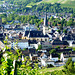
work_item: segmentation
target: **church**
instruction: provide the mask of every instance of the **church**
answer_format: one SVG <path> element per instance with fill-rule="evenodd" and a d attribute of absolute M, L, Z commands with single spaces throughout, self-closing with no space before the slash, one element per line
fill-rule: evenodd
<path fill-rule="evenodd" d="M 30 31 L 25 31 L 25 32 L 22 37 L 22 39 L 34 40 L 39 41 L 49 41 L 49 36 L 47 35 L 48 31 L 49 33 L 48 26 L 47 13 L 46 14 L 44 20 L 43 30 L 41 31 L 35 30 L 37 31 L 32 31 L 28 30 Z"/>

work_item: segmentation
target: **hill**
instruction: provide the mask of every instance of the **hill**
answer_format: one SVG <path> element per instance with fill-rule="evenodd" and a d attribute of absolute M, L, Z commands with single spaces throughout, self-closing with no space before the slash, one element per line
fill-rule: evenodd
<path fill-rule="evenodd" d="M 49 3 L 53 4 L 56 3 L 60 3 L 62 7 L 66 7 L 75 8 L 75 0 L 44 0 L 34 3 L 32 2 L 27 5 L 27 6 L 36 5 L 37 5 L 41 3 Z"/>
<path fill-rule="evenodd" d="M 22 1 L 25 5 L 26 3 L 26 6 L 30 7 L 34 5 L 37 5 L 41 3 L 49 3 L 53 4 L 56 3 L 60 3 L 62 7 L 66 7 L 75 8 L 75 0 L 0 0 L 0 3 L 2 3 L 2 1 L 8 1 L 6 2 L 17 4 L 15 3 L 20 4 Z"/>

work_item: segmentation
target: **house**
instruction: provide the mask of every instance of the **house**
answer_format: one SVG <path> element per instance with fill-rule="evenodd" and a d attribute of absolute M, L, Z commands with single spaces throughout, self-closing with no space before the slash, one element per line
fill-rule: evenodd
<path fill-rule="evenodd" d="M 59 32 L 55 31 L 54 35 L 59 38 L 60 36 Z"/>
<path fill-rule="evenodd" d="M 19 40 L 21 39 L 17 39 L 13 40 L 15 39 L 10 39 L 9 42 L 11 42 L 11 48 L 17 47 L 22 49 L 27 48 L 29 47 L 28 40 L 24 39 Z"/>
<path fill-rule="evenodd" d="M 66 41 L 62 41 L 57 38 L 58 39 L 53 40 L 52 43 L 52 48 L 55 48 L 56 46 L 60 46 L 60 48 L 63 48 L 69 46 L 68 42 Z"/>
<path fill-rule="evenodd" d="M 72 44 L 75 39 L 75 33 L 69 33 L 63 37 L 62 38 L 63 41 L 67 41 L 68 42 L 70 47 L 72 47 Z"/>
<path fill-rule="evenodd" d="M 40 56 L 41 59 L 46 58 L 47 58 L 47 55 L 44 53 L 43 52 Z"/>
<path fill-rule="evenodd" d="M 52 60 L 56 62 L 57 60 L 58 62 L 58 56 L 59 58 L 58 54 L 50 54 L 50 60 Z"/>
<path fill-rule="evenodd" d="M 38 45 L 36 40 L 29 40 L 28 43 L 29 41 L 29 46 L 32 48 L 38 49 Z"/>
<path fill-rule="evenodd" d="M 30 60 L 33 61 L 37 61 L 38 59 L 38 55 L 36 54 L 29 54 Z"/>
<path fill-rule="evenodd" d="M 60 49 L 56 49 L 56 52 L 59 53 L 63 53 L 64 51 L 64 53 L 72 51 L 72 48 L 64 48 L 66 49 L 62 48 L 64 49 L 61 48 Z"/>
<path fill-rule="evenodd" d="M 40 41 L 38 44 L 42 45 L 42 49 L 45 49 L 52 48 L 52 44 L 50 42 L 46 41 Z"/>
<path fill-rule="evenodd" d="M 72 46 L 73 47 L 75 47 L 75 41 L 73 41 Z"/>
<path fill-rule="evenodd" d="M 34 25 L 30 25 L 28 24 L 27 26 L 23 26 L 23 29 L 25 29 L 25 31 L 30 31 L 28 30 L 32 31 L 36 31 L 37 29 L 38 28 Z"/>
<path fill-rule="evenodd" d="M 50 65 L 50 64 L 54 66 L 55 65 L 54 61 L 46 58 L 45 59 L 41 59 L 41 65 L 44 66 Z"/>
<path fill-rule="evenodd" d="M 6 28 L 10 28 L 11 25 L 4 25 L 5 30 Z"/>
<path fill-rule="evenodd" d="M 24 56 L 29 56 L 29 54 L 36 54 L 36 49 L 30 48 L 31 49 L 26 48 L 26 50 L 22 50 L 23 57 Z"/>
<path fill-rule="evenodd" d="M 61 53 L 60 60 L 60 61 L 65 62 L 69 59 L 68 58 L 72 57 L 71 58 L 73 59 L 71 60 L 75 62 L 75 51 L 71 51 L 73 52 Z"/>

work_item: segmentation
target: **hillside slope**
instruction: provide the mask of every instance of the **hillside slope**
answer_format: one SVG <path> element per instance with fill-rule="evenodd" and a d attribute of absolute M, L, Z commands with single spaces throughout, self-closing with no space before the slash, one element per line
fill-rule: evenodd
<path fill-rule="evenodd" d="M 35 5 L 37 5 L 41 3 L 52 3 L 52 4 L 56 3 L 60 3 L 62 7 L 68 7 L 75 8 L 75 0 L 42 0 L 42 1 L 35 3 L 29 3 L 28 6 Z"/>
<path fill-rule="evenodd" d="M 63 6 L 66 7 L 71 7 L 75 8 L 75 0 L 42 0 L 42 2 L 53 3 L 59 3 Z"/>

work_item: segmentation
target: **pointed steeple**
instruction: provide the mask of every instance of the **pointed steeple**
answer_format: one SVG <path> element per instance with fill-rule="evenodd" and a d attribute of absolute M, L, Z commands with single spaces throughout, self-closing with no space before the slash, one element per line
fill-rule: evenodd
<path fill-rule="evenodd" d="M 47 14 L 47 11 L 44 19 L 44 26 L 48 26 Z"/>

